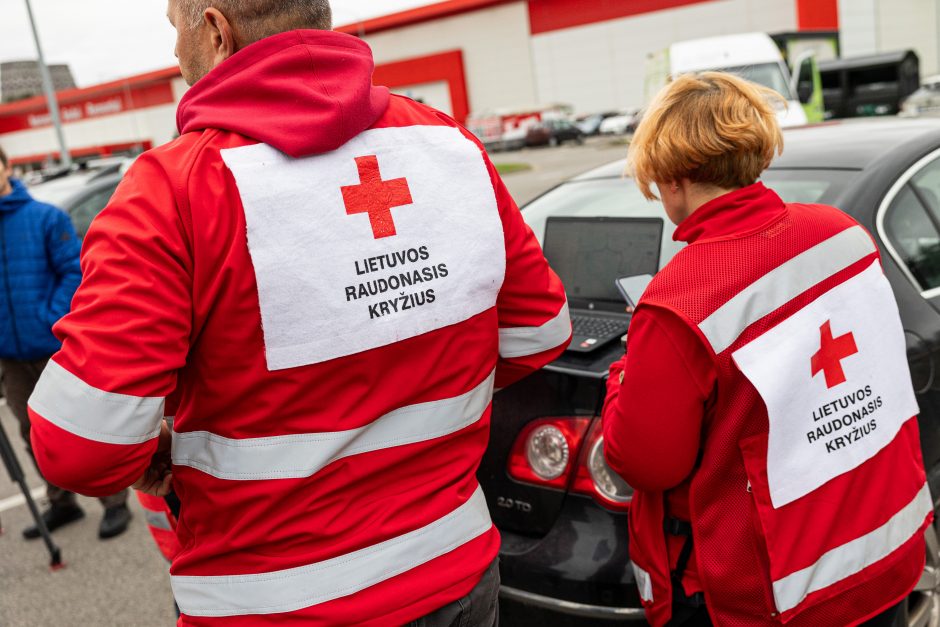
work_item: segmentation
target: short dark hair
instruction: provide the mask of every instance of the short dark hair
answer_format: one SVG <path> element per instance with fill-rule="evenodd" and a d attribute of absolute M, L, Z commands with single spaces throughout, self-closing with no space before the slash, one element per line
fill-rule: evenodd
<path fill-rule="evenodd" d="M 6 154 L 3 150 L 1 146 L 0 149 L 0 164 L 1 162 L 4 168 L 8 168 L 9 166 L 9 162 L 8 158 Z"/>
<path fill-rule="evenodd" d="M 217 9 L 238 26 L 246 45 L 285 31 L 300 29 L 332 30 L 332 13 L 329 0 L 178 0 L 181 8 L 190 28 L 198 27 L 206 9 L 212 7 Z"/>

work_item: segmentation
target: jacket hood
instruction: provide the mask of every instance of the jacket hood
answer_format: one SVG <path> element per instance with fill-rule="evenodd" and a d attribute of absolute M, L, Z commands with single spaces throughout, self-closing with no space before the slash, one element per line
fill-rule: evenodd
<path fill-rule="evenodd" d="M 388 88 L 372 86 L 374 65 L 371 50 L 366 43 L 353 36 L 329 31 L 296 30 L 269 37 L 244 48 L 220 64 L 191 88 L 182 99 L 177 112 L 177 122 L 180 134 L 212 128 L 230 131 L 261 141 L 295 158 L 332 151 L 370 127 L 387 109 L 389 98 Z"/>
<path fill-rule="evenodd" d="M 14 211 L 33 201 L 26 188 L 21 181 L 11 178 L 12 192 L 5 196 L 0 196 L 0 212 L 7 212 Z"/>

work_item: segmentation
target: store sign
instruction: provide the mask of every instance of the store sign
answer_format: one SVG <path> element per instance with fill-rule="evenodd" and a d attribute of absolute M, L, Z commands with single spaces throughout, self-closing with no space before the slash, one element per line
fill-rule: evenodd
<path fill-rule="evenodd" d="M 70 122 L 122 112 L 124 108 L 124 104 L 119 96 L 107 100 L 86 102 L 82 105 L 72 105 L 63 107 L 59 110 L 63 122 Z M 46 113 L 42 114 L 32 114 L 28 116 L 28 121 L 31 128 L 48 126 L 52 124 L 51 114 Z"/>
<path fill-rule="evenodd" d="M 174 97 L 170 83 L 134 88 L 92 98 L 76 99 L 60 103 L 60 115 L 63 122 L 67 124 L 157 106 L 174 103 Z M 44 100 L 31 107 L 18 107 L 16 102 L 0 107 L 0 134 L 48 127 L 52 125 L 51 115 L 45 106 Z M 13 109 L 10 113 L 4 114 L 4 109 Z"/>

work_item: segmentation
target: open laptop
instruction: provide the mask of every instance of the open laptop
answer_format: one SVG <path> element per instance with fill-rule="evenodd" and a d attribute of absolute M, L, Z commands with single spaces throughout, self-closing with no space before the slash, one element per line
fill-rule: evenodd
<path fill-rule="evenodd" d="M 574 352 L 591 352 L 626 334 L 630 316 L 624 312 L 626 305 L 614 283 L 620 277 L 644 274 L 655 275 L 658 270 L 664 221 L 658 218 L 564 217 L 547 218 L 543 249 L 548 262 L 564 283 L 571 313 L 573 328 L 573 338 L 568 350 Z"/>

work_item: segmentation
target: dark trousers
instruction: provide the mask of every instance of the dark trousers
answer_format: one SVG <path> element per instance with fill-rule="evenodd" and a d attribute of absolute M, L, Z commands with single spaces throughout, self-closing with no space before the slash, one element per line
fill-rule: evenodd
<path fill-rule="evenodd" d="M 671 626 L 694 627 L 711 627 L 712 623 L 705 607 L 693 608 L 676 604 L 673 608 L 673 617 L 668 624 Z M 861 624 L 859 627 L 892 627 L 900 609 L 900 605 L 896 605 L 866 622 Z"/>
<path fill-rule="evenodd" d="M 30 423 L 27 407 L 27 403 L 49 359 L 25 361 L 1 359 L 3 392 L 9 408 L 18 421 L 20 433 L 25 443 L 27 451 L 35 464 L 30 439 Z M 76 494 L 53 485 L 46 481 L 47 497 L 53 507 L 76 505 Z M 116 494 L 99 499 L 106 508 L 126 503 L 127 489 Z"/>
<path fill-rule="evenodd" d="M 467 596 L 447 605 L 432 613 L 410 623 L 408 627 L 498 627 L 498 596 L 500 581 L 498 563 L 498 558 L 488 567 L 480 581 Z"/>

